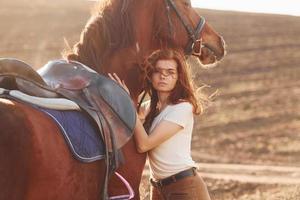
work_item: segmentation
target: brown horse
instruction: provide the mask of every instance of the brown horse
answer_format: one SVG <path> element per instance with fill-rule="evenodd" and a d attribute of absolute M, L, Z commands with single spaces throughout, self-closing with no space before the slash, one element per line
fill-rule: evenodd
<path fill-rule="evenodd" d="M 73 51 L 64 55 L 67 59 L 80 61 L 100 73 L 116 72 L 125 81 L 131 92 L 132 98 L 136 104 L 143 89 L 141 83 L 142 63 L 144 58 L 153 50 L 164 47 L 180 49 L 188 54 L 195 54 L 203 64 L 212 64 L 223 58 L 225 51 L 223 38 L 215 32 L 209 24 L 204 21 L 191 6 L 191 2 L 187 0 L 108 0 L 103 2 L 91 17 L 83 31 L 79 42 L 74 46 Z M 79 199 L 99 199 L 103 184 L 105 164 L 103 160 L 94 162 L 89 164 L 81 163 L 73 158 L 63 138 L 57 125 L 45 114 L 27 105 L 11 100 L 0 98 L 0 105 L 0 191 L 0 199 Z M 126 163 L 117 170 L 129 182 L 135 191 L 135 199 L 139 199 L 139 186 L 145 161 L 145 154 L 139 154 L 136 150 L 134 142 L 132 138 L 122 149 Z M 111 180 L 109 186 L 109 195 L 119 195 L 129 193 L 123 184 L 114 176 Z"/>

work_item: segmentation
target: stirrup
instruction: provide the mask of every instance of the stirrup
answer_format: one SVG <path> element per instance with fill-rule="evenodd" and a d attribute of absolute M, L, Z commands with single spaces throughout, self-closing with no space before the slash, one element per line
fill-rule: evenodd
<path fill-rule="evenodd" d="M 128 181 L 118 173 L 116 171 L 115 173 L 121 180 L 123 182 L 127 189 L 129 194 L 123 195 L 121 195 L 109 197 L 109 200 L 129 200 L 134 198 L 134 192 Z"/>

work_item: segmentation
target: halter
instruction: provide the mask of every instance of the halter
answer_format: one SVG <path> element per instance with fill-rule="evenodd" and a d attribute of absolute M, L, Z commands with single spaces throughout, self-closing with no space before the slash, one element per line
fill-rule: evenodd
<path fill-rule="evenodd" d="M 187 45 L 185 49 L 185 54 L 188 55 L 192 55 L 199 56 L 201 55 L 201 45 L 199 49 L 199 52 L 195 52 L 194 48 L 195 44 L 200 43 L 199 46 L 202 42 L 202 38 L 200 36 L 205 24 L 205 18 L 201 16 L 200 15 L 200 20 L 195 30 L 190 26 L 179 11 L 176 5 L 173 0 L 165 0 L 166 7 L 167 11 L 167 14 L 170 34 L 171 38 L 173 34 L 173 26 L 170 15 L 171 9 L 172 7 L 173 9 L 183 25 L 188 33 L 189 37 L 189 40 Z M 137 107 L 138 112 L 144 99 L 146 95 L 146 91 L 144 91 L 143 95 L 137 106 Z"/>
<path fill-rule="evenodd" d="M 199 48 L 199 52 L 195 52 L 194 49 L 194 45 L 198 42 L 201 44 L 202 39 L 201 39 L 200 35 L 204 27 L 205 23 L 205 17 L 204 19 L 201 15 L 200 20 L 195 30 L 189 25 L 183 16 L 178 9 L 176 5 L 173 0 L 165 0 L 167 12 L 169 26 L 170 34 L 172 37 L 173 29 L 173 25 L 170 16 L 170 8 L 172 8 L 175 12 L 178 17 L 188 33 L 189 37 L 189 41 L 185 49 L 185 53 L 188 55 L 196 55 L 200 56 L 201 52 L 201 47 Z"/>

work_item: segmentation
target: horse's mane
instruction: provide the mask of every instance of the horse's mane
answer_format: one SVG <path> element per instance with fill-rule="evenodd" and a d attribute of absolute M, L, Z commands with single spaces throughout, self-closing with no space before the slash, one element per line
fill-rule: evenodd
<path fill-rule="evenodd" d="M 99 72 L 103 71 L 100 68 L 100 67 L 105 59 L 110 53 L 117 49 L 122 48 L 128 46 L 134 42 L 134 34 L 132 25 L 131 20 L 129 14 L 129 9 L 132 4 L 134 0 L 104 0 L 99 2 L 94 9 L 92 15 L 81 33 L 80 40 L 74 45 L 72 49 L 67 50 L 63 53 L 63 57 L 69 60 L 76 60 L 94 69 Z"/>

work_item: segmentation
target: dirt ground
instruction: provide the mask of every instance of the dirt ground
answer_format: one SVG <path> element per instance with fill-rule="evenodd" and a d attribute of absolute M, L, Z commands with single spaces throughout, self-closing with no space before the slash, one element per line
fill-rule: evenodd
<path fill-rule="evenodd" d="M 218 95 L 206 110 L 204 114 L 196 118 L 192 147 L 193 158 L 200 163 L 218 163 L 296 167 L 300 167 L 300 24 L 300 18 L 288 16 L 199 10 L 200 14 L 204 16 L 211 25 L 223 35 L 228 46 L 226 58 L 215 68 L 206 69 L 194 66 L 194 80 L 199 85 L 204 83 L 211 86 L 210 91 L 219 90 Z M 63 38 L 67 38 L 71 45 L 78 40 L 81 31 L 89 16 L 89 12 L 92 2 L 80 0 L 34 0 L 30 1 L 22 0 L 0 0 L 0 57 L 15 57 L 25 61 L 37 69 L 49 60 L 59 58 L 62 50 L 65 46 Z M 204 177 L 213 199 L 218 200 L 255 200 L 260 199 L 265 200 L 300 199 L 300 184 L 283 184 L 279 181 L 272 184 L 241 181 Z M 145 176 L 141 189 L 144 199 L 148 198 L 147 176 Z M 282 178 L 288 178 L 288 174 Z"/>

